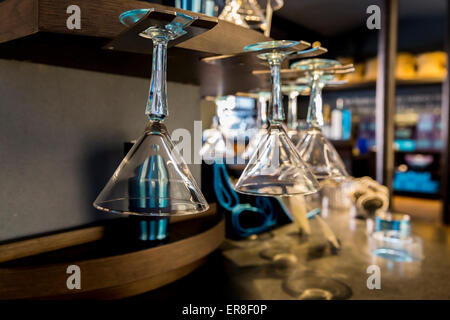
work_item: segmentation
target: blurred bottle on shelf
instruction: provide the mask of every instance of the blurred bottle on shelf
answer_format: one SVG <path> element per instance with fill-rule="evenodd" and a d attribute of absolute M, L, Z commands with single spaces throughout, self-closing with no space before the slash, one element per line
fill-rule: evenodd
<path fill-rule="evenodd" d="M 352 123 L 351 114 L 351 110 L 345 109 L 344 106 L 344 101 L 341 97 L 336 100 L 336 108 L 332 111 L 331 116 L 331 139 L 336 140 L 349 140 L 351 137 Z"/>
<path fill-rule="evenodd" d="M 331 133 L 330 135 L 331 139 L 336 140 L 340 140 L 342 136 L 342 122 L 343 116 L 342 112 L 343 104 L 343 99 L 339 98 L 336 102 L 336 107 L 331 113 Z"/>

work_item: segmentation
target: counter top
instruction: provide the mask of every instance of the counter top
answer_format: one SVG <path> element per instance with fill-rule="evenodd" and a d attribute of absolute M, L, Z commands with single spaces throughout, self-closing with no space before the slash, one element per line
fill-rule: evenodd
<path fill-rule="evenodd" d="M 208 299 L 298 299 L 297 295 L 288 290 L 293 279 L 315 275 L 322 278 L 332 278 L 348 289 L 345 298 L 356 299 L 450 299 L 450 233 L 448 228 L 428 223 L 412 221 L 412 232 L 423 239 L 424 260 L 413 262 L 396 262 L 373 256 L 369 253 L 366 221 L 351 218 L 348 212 L 329 212 L 325 219 L 334 231 L 341 242 L 342 249 L 334 254 L 320 232 L 315 232 L 307 239 L 299 234 L 295 224 L 286 225 L 252 239 L 236 241 L 227 239 L 221 247 L 204 266 L 187 277 L 163 288 L 137 297 L 145 299 L 166 298 L 182 299 L 188 294 L 193 298 Z M 377 265 L 380 269 L 381 289 L 368 290 L 367 281 L 371 274 L 367 272 L 367 268 L 372 265 Z M 313 231 L 316 226 L 312 220 Z"/>

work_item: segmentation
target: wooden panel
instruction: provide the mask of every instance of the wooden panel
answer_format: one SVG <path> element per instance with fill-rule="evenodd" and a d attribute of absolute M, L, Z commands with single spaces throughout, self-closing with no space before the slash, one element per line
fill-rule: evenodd
<path fill-rule="evenodd" d="M 224 220 L 222 220 L 205 231 L 181 240 L 152 248 L 104 257 L 82 260 L 70 259 L 67 254 L 60 253 L 68 258 L 66 261 L 53 263 L 47 260 L 41 264 L 32 264 L 5 266 L 0 268 L 0 299 L 39 298 L 60 296 L 74 293 L 74 291 L 67 289 L 66 284 L 67 276 L 66 271 L 68 266 L 73 264 L 79 266 L 81 270 L 81 290 L 76 290 L 77 294 L 84 294 L 98 290 L 104 290 L 138 282 L 152 277 L 156 277 L 194 263 L 218 248 L 225 236 Z M 154 282 L 150 280 L 150 287 L 154 288 Z"/>
<path fill-rule="evenodd" d="M 194 14 L 205 21 L 217 21 L 217 18 L 206 15 L 137 0 L 43 0 L 7 0 L 0 4 L 0 43 L 5 42 L 27 36 L 39 31 L 44 32 L 86 36 L 90 37 L 111 39 L 117 36 L 127 28 L 119 22 L 118 16 L 123 12 L 132 9 L 147 8 L 158 8 L 168 10 L 172 10 L 190 15 Z M 256 31 L 245 28 L 220 20 L 217 26 L 208 32 L 186 41 L 177 45 L 177 47 L 214 54 L 233 54 L 241 52 L 244 46 L 258 42 L 267 41 L 271 39 Z M 66 8 L 71 5 L 79 5 L 81 12 L 81 29 L 68 30 L 66 23 L 69 15 Z"/>
<path fill-rule="evenodd" d="M 0 17 L 7 17 L 0 20 L 0 58 L 22 60 L 65 67 L 150 78 L 151 60 L 147 54 L 102 49 L 109 41 L 127 29 L 119 21 L 118 16 L 126 10 L 144 8 L 159 8 L 176 11 L 193 15 L 194 13 L 142 1 L 130 0 L 7 0 L 0 4 Z M 247 91 L 260 86 L 257 78 L 238 68 L 223 68 L 207 65 L 199 60 L 210 55 L 226 55 L 240 53 L 246 45 L 272 40 L 257 31 L 238 26 L 225 21 L 219 20 L 217 25 L 210 30 L 175 46 L 168 51 L 168 81 L 201 85 L 203 95 L 222 95 L 231 94 L 237 91 Z M 69 5 L 78 5 L 81 10 L 81 30 L 69 30 L 66 25 L 66 21 L 69 16 L 66 12 Z M 195 13 L 207 22 L 217 18 Z M 21 11 L 19 16 L 15 11 Z"/>
<path fill-rule="evenodd" d="M 177 12 L 170 10 L 164 10 L 153 8 L 149 8 L 146 15 L 141 18 L 138 22 L 121 33 L 108 43 L 104 48 L 109 50 L 113 50 L 146 54 L 153 54 L 153 42 L 147 38 L 139 36 L 149 28 L 156 26 L 164 27 L 173 21 L 177 17 Z M 188 26 L 184 28 L 184 34 L 168 43 L 168 49 L 180 43 L 185 42 L 192 38 L 200 36 L 201 34 L 214 28 L 217 24 L 217 19 L 211 17 L 207 19 L 196 19 Z"/>
<path fill-rule="evenodd" d="M 38 31 L 38 9 L 37 0 L 6 0 L 0 4 L 0 43 L 29 35 Z"/>
<path fill-rule="evenodd" d="M 71 300 L 74 299 L 90 299 L 105 300 L 120 299 L 137 295 L 156 289 L 175 281 L 187 275 L 195 270 L 206 262 L 208 258 L 203 258 L 180 268 L 176 269 L 144 279 L 109 288 L 101 289 L 83 293 L 75 293 L 61 296 L 47 297 L 45 299 Z"/>
<path fill-rule="evenodd" d="M 435 84 L 437 85 L 442 84 L 444 79 L 440 78 L 418 78 L 414 79 L 396 79 L 396 86 L 401 86 L 428 85 Z M 370 81 L 362 80 L 364 81 L 353 82 L 349 82 L 338 86 L 328 87 L 323 88 L 326 90 L 331 90 L 335 91 L 344 90 L 356 89 L 365 88 L 375 88 L 376 82 L 374 81 Z"/>
<path fill-rule="evenodd" d="M 169 10 L 173 10 L 190 15 L 194 13 L 187 11 L 142 1 L 126 0 L 39 0 L 39 30 L 48 32 L 80 35 L 112 39 L 117 36 L 127 28 L 119 22 L 118 17 L 122 12 L 133 9 L 146 8 L 159 8 Z M 211 30 L 197 37 L 188 40 L 178 45 L 178 47 L 193 50 L 217 54 L 230 54 L 241 52 L 243 47 L 249 44 L 262 41 L 267 41 L 269 38 L 254 30 L 243 28 L 225 21 L 219 21 L 219 24 Z M 68 30 L 66 26 L 66 20 L 68 16 L 66 10 L 69 5 L 78 5 L 81 10 L 81 30 Z M 195 13 L 198 16 L 204 19 L 217 19 L 200 13 Z"/>

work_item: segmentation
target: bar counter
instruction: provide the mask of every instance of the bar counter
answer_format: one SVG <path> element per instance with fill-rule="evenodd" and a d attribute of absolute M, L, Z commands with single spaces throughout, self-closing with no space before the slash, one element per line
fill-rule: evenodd
<path fill-rule="evenodd" d="M 334 212 L 328 213 L 326 220 L 341 242 L 341 249 L 335 253 L 319 232 L 314 232 L 315 225 L 312 220 L 313 234 L 308 240 L 299 234 L 295 224 L 286 225 L 252 239 L 239 240 L 226 240 L 219 250 L 213 254 L 203 267 L 183 279 L 152 292 L 141 295 L 132 299 L 182 299 L 188 297 L 192 299 L 280 299 L 295 300 L 299 297 L 286 290 L 286 286 L 294 276 L 313 275 L 328 278 L 332 278 L 347 286 L 351 290 L 345 299 L 450 299 L 450 278 L 448 274 L 450 267 L 450 229 L 425 222 L 412 221 L 412 233 L 421 237 L 423 241 L 423 260 L 414 262 L 396 262 L 373 256 L 369 253 L 366 221 L 351 218 L 348 212 Z M 367 273 L 367 268 L 372 265 L 377 265 L 380 269 L 381 289 L 368 289 L 367 282 L 372 273 Z M 275 262 L 269 258 L 279 252 Z"/>

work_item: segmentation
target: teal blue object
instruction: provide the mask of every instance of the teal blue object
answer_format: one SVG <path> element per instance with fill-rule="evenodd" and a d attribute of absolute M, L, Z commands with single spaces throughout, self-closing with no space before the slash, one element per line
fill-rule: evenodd
<path fill-rule="evenodd" d="M 130 209 L 136 212 L 164 212 L 169 207 L 168 186 L 168 173 L 164 159 L 159 155 L 153 155 L 144 161 L 139 167 L 137 177 L 130 181 Z"/>
<path fill-rule="evenodd" d="M 311 219 L 316 215 L 320 214 L 321 212 L 322 211 L 318 208 L 316 208 L 307 213 L 307 219 Z"/>
<path fill-rule="evenodd" d="M 405 237 L 410 235 L 411 229 L 409 217 L 408 219 L 402 219 L 403 215 L 397 214 L 398 215 L 394 215 L 394 217 L 398 216 L 401 218 L 393 219 L 388 219 L 377 215 L 375 218 L 375 231 L 384 231 L 393 230 L 398 231 L 401 235 Z"/>
<path fill-rule="evenodd" d="M 134 10 L 126 11 L 119 16 L 119 21 L 123 24 L 129 26 L 131 26 L 135 24 L 146 15 L 148 14 L 149 10 L 150 9 L 136 9 Z"/>
<path fill-rule="evenodd" d="M 224 164 L 214 163 L 213 168 L 214 175 L 213 184 L 214 189 L 219 205 L 230 213 L 230 219 L 235 233 L 241 237 L 245 237 L 263 232 L 274 226 L 277 222 L 277 214 L 269 198 L 265 197 L 256 197 L 255 203 L 257 207 L 247 203 L 242 205 L 238 195 L 230 185 L 228 173 Z M 260 224 L 258 227 L 244 228 L 240 222 L 240 215 L 244 212 L 249 212 L 256 213 L 256 215 L 260 220 Z"/>
<path fill-rule="evenodd" d="M 415 151 L 416 149 L 416 143 L 414 140 L 408 139 L 396 139 L 394 143 L 398 151 Z"/>
<path fill-rule="evenodd" d="M 344 140 L 348 140 L 351 138 L 351 134 L 352 124 L 351 120 L 352 114 L 351 116 L 351 111 L 346 109 L 343 109 L 342 112 L 342 132 L 341 139 Z"/>
<path fill-rule="evenodd" d="M 168 174 L 164 159 L 159 155 L 153 155 L 144 161 L 139 167 L 137 177 L 129 182 L 130 198 L 130 209 L 135 212 L 164 212 L 169 206 L 169 201 L 168 191 L 169 189 Z M 169 218 L 144 217 L 140 217 L 137 223 L 137 238 L 142 241 L 157 241 L 164 240 L 168 235 L 168 230 Z"/>
<path fill-rule="evenodd" d="M 235 191 L 232 188 L 229 182 L 229 176 L 226 169 L 225 165 L 221 163 L 214 163 L 213 166 L 214 177 L 213 184 L 215 192 L 218 202 L 222 207 L 228 211 L 232 211 L 234 207 L 239 206 L 239 197 Z"/>
<path fill-rule="evenodd" d="M 395 172 L 394 176 L 393 185 L 394 190 L 398 191 L 417 192 L 434 194 L 439 192 L 439 181 L 432 180 L 431 173 L 429 172 L 422 172 L 409 171 L 405 172 Z"/>
<path fill-rule="evenodd" d="M 148 218 L 141 218 L 139 222 L 139 233 L 138 238 L 142 241 L 154 241 L 163 240 L 167 237 L 168 233 L 168 229 L 169 219 L 167 218 L 162 219 Z"/>
<path fill-rule="evenodd" d="M 281 208 L 285 208 L 278 198 L 266 197 L 255 197 L 255 206 L 248 203 L 242 204 L 241 205 L 239 196 L 231 186 L 225 164 L 221 163 L 213 163 L 213 185 L 217 200 L 220 206 L 230 213 L 230 219 L 234 232 L 241 237 L 247 237 L 253 234 L 257 234 L 265 231 L 276 225 L 278 218 L 275 207 L 273 205 L 271 199 L 277 201 Z M 249 212 L 256 213 L 260 220 L 260 226 L 251 228 L 244 228 L 240 222 L 240 215 L 244 212 Z M 320 214 L 320 209 L 316 208 L 307 213 L 307 218 L 312 219 L 315 215 Z M 288 211 L 282 209 L 286 216 L 291 222 L 293 220 Z"/>

